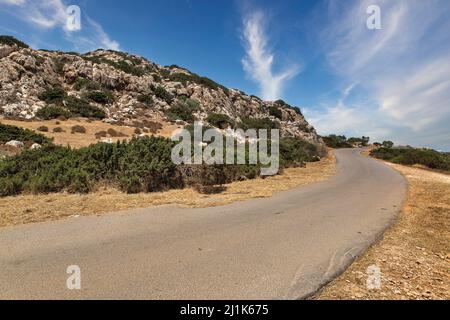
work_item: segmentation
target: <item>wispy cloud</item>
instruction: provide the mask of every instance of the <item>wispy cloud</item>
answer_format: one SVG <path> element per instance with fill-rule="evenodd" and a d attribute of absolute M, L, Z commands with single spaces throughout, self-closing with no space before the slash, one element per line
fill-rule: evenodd
<path fill-rule="evenodd" d="M 40 30 L 51 30 L 59 27 L 64 33 L 65 39 L 73 43 L 74 47 L 81 51 L 86 51 L 102 47 L 108 49 L 119 50 L 120 46 L 118 42 L 110 38 L 101 25 L 92 19 L 88 17 L 86 13 L 82 12 L 83 22 L 81 31 L 67 28 L 67 19 L 70 17 L 66 10 L 68 6 L 61 0 L 0 0 L 0 4 L 2 3 L 13 8 L 13 14 L 18 18 L 33 26 Z"/>
<path fill-rule="evenodd" d="M 287 81 L 291 79 L 298 74 L 299 70 L 298 66 L 294 65 L 287 66 L 283 71 L 276 73 L 273 71 L 274 59 L 274 54 L 267 44 L 269 40 L 266 33 L 265 16 L 262 11 L 256 11 L 244 16 L 243 21 L 243 28 L 242 37 L 244 41 L 246 56 L 243 58 L 242 63 L 245 71 L 253 80 L 257 82 L 260 87 L 262 97 L 267 100 L 273 100 L 280 99 L 282 95 L 282 91 Z"/>
<path fill-rule="evenodd" d="M 379 132 L 392 132 L 394 138 L 399 137 L 407 143 L 421 145 L 450 146 L 450 77 L 450 23 L 448 19 L 450 15 L 450 3 L 446 0 L 433 0 L 425 2 L 418 0 L 400 0 L 396 1 L 376 0 L 364 1 L 328 1 L 328 23 L 321 33 L 321 40 L 329 63 L 333 70 L 347 83 L 356 83 L 368 93 L 368 99 L 376 102 L 376 107 L 371 107 L 371 120 L 369 126 L 377 126 Z M 325 109 L 326 114 L 321 117 L 322 124 L 327 118 L 335 129 L 345 129 L 348 122 L 341 118 L 341 126 L 337 125 L 335 115 L 338 111 L 344 114 L 366 114 L 367 106 L 360 104 L 355 107 L 347 107 L 338 100 L 337 107 Z M 366 29 L 367 7 L 375 3 L 381 7 L 382 30 L 370 30 Z M 362 129 L 368 123 L 362 118 L 359 123 L 355 120 L 355 128 Z M 437 134 L 425 135 L 424 132 Z"/>

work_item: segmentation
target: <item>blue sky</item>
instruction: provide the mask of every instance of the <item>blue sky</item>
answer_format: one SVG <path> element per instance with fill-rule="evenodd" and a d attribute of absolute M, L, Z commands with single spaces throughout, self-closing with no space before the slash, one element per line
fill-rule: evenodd
<path fill-rule="evenodd" d="M 363 0 L 359 1 L 319 0 L 250 1 L 214 0 L 136 0 L 124 1 L 100 0 L 0 0 L 0 33 L 14 35 L 36 48 L 41 48 L 83 52 L 102 47 L 135 53 L 163 65 L 177 64 L 199 74 L 207 76 L 227 86 L 270 99 L 281 98 L 303 110 L 308 120 L 323 134 L 336 133 L 351 136 L 369 135 L 375 140 L 391 139 L 399 143 L 450 150 L 450 0 Z M 78 5 L 81 9 L 81 30 L 71 31 L 65 27 L 67 16 L 65 10 L 68 5 Z M 367 8 L 374 3 L 380 7 L 382 30 L 369 30 L 366 25 L 368 17 Z"/>

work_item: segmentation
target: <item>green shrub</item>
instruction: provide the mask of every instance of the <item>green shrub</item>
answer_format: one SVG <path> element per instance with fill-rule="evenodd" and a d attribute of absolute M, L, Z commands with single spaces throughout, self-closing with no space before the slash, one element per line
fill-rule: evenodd
<path fill-rule="evenodd" d="M 154 88 L 154 93 L 159 99 L 163 100 L 167 103 L 169 104 L 172 103 L 173 99 L 173 97 L 165 88 L 161 86 L 156 86 L 158 87 Z"/>
<path fill-rule="evenodd" d="M 114 101 L 114 97 L 111 92 L 107 91 L 91 91 L 86 94 L 86 98 L 94 102 L 101 104 L 108 104 L 113 102 Z"/>
<path fill-rule="evenodd" d="M 1 44 L 10 45 L 8 46 L 16 45 L 21 48 L 29 48 L 29 46 L 28 45 L 12 36 L 2 35 L 0 35 L 0 42 Z"/>
<path fill-rule="evenodd" d="M 279 129 L 280 127 L 279 123 L 271 120 L 270 118 L 242 118 L 242 119 L 241 123 L 236 125 L 240 128 L 244 130 L 253 129 L 259 130 L 260 129 L 268 129 L 266 130 L 275 129 Z"/>
<path fill-rule="evenodd" d="M 322 137 L 325 143 L 329 148 L 333 148 L 337 149 L 342 148 L 352 148 L 353 146 L 349 143 L 347 142 L 347 138 L 344 136 L 332 135 L 327 136 L 329 137 Z"/>
<path fill-rule="evenodd" d="M 280 163 L 282 167 L 286 167 L 298 165 L 307 162 L 312 162 L 320 160 L 317 146 L 314 145 L 306 141 L 291 137 L 285 137 L 280 139 Z"/>
<path fill-rule="evenodd" d="M 422 165 L 427 167 L 431 169 L 434 169 L 446 171 L 450 171 L 450 155 L 433 150 L 429 149 L 401 148 L 382 147 L 382 148 L 372 150 L 370 155 L 376 158 L 395 163 L 405 165 Z"/>
<path fill-rule="evenodd" d="M 66 93 L 64 89 L 60 87 L 57 87 L 53 88 L 49 88 L 47 89 L 38 96 L 39 99 L 48 103 L 53 103 L 62 102 L 66 96 Z"/>
<path fill-rule="evenodd" d="M 66 62 L 67 61 L 63 58 L 59 57 L 51 59 L 53 60 L 54 70 L 57 74 L 62 75 L 64 74 L 64 69 Z"/>
<path fill-rule="evenodd" d="M 274 117 L 279 119 L 282 120 L 283 116 L 282 112 L 279 108 L 274 106 L 270 106 L 269 109 L 269 114 Z"/>
<path fill-rule="evenodd" d="M 208 115 L 207 121 L 212 125 L 215 127 L 220 128 L 224 128 L 228 125 L 234 126 L 234 122 L 229 116 L 225 114 L 212 113 Z"/>
<path fill-rule="evenodd" d="M 168 111 L 167 116 L 169 120 L 174 121 L 178 120 L 182 120 L 189 123 L 194 122 L 196 119 L 194 115 L 195 112 L 198 111 L 200 105 L 198 101 L 191 99 L 178 99 L 176 103 L 174 103 Z"/>
<path fill-rule="evenodd" d="M 98 82 L 84 78 L 78 78 L 75 83 L 74 85 L 74 89 L 78 91 L 84 89 L 93 91 L 94 90 L 99 90 L 101 89 L 101 85 Z"/>
<path fill-rule="evenodd" d="M 66 109 L 58 106 L 50 105 L 49 105 L 42 108 L 36 113 L 36 117 L 43 120 L 49 120 L 61 118 L 61 117 L 67 119 L 72 117 L 72 114 Z"/>
<path fill-rule="evenodd" d="M 202 77 L 196 74 L 190 73 L 191 74 L 181 73 L 174 73 L 168 75 L 171 81 L 178 82 L 185 84 L 188 82 L 192 82 L 196 84 L 201 85 L 214 90 L 218 90 L 220 88 L 228 95 L 229 89 L 225 87 L 206 77 Z"/>
<path fill-rule="evenodd" d="M 50 139 L 29 129 L 24 129 L 14 126 L 0 124 L 0 143 L 4 144 L 10 141 L 14 140 L 24 142 L 32 142 L 42 144 L 50 143 L 51 141 Z"/>
<path fill-rule="evenodd" d="M 64 100 L 67 108 L 73 115 L 81 117 L 92 118 L 102 119 L 106 117 L 106 112 L 101 109 L 97 107 L 90 104 L 89 101 L 71 96 Z"/>
<path fill-rule="evenodd" d="M 128 74 L 135 76 L 142 76 L 146 74 L 146 70 L 145 70 L 138 66 L 132 63 L 134 62 L 129 60 L 131 59 L 127 59 L 130 63 L 126 62 L 125 60 L 121 60 L 117 62 L 110 60 L 106 58 L 94 56 L 93 57 L 83 56 L 83 59 L 90 61 L 95 64 L 107 64 L 113 67 L 118 70 L 122 71 Z"/>
<path fill-rule="evenodd" d="M 142 94 L 137 97 L 137 99 L 138 101 L 146 106 L 150 106 L 153 105 L 154 101 L 152 96 L 148 94 Z"/>
<path fill-rule="evenodd" d="M 13 196 L 20 194 L 22 191 L 22 182 L 20 178 L 21 177 L 14 177 L 8 178 L 10 177 L 6 177 L 4 178 L 0 178 L 0 197 Z"/>

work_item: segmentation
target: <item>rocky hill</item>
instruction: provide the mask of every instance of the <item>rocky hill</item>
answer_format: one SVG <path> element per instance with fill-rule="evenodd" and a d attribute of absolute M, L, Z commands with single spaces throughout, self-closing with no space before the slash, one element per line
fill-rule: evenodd
<path fill-rule="evenodd" d="M 199 120 L 216 127 L 236 126 L 242 128 L 280 128 L 284 136 L 298 137 L 317 145 L 323 146 L 323 142 L 313 127 L 309 125 L 299 109 L 291 106 L 281 100 L 276 102 L 264 101 L 257 97 L 247 95 L 239 90 L 226 88 L 210 79 L 195 74 L 178 66 L 161 66 L 138 56 L 109 50 L 99 50 L 84 54 L 31 49 L 25 44 L 11 37 L 0 36 L 0 113 L 5 117 L 30 120 L 37 118 L 47 119 L 76 116 L 101 118 L 105 122 L 131 126 L 155 119 L 164 119 L 181 125 Z"/>

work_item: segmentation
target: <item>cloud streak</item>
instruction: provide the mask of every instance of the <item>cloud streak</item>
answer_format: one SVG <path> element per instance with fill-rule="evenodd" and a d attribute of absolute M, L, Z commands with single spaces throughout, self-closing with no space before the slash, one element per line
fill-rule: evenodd
<path fill-rule="evenodd" d="M 448 18 L 450 14 L 450 2 L 443 0 L 432 0 L 426 3 L 419 0 L 401 0 L 395 1 L 375 0 L 357 2 L 333 1 L 328 2 L 328 23 L 321 33 L 321 40 L 327 60 L 333 71 L 346 83 L 356 83 L 368 93 L 366 100 L 375 101 L 377 105 L 370 107 L 354 103 L 355 107 L 348 107 L 337 101 L 337 107 L 326 108 L 323 116 L 317 118 L 317 124 L 325 128 L 327 123 L 339 131 L 346 131 L 348 114 L 366 114 L 370 108 L 371 120 L 368 124 L 363 117 L 360 122 L 354 121 L 355 129 L 362 131 L 365 126 L 376 127 L 377 132 L 391 132 L 393 140 L 397 137 L 404 143 L 450 149 L 450 78 L 450 24 Z M 375 3 L 381 7 L 382 30 L 370 30 L 366 29 L 367 7 Z M 337 111 L 343 116 L 338 120 Z"/>
<path fill-rule="evenodd" d="M 245 16 L 243 20 L 243 29 L 242 36 L 246 52 L 246 56 L 242 60 L 243 67 L 248 76 L 256 82 L 260 88 L 260 95 L 266 100 L 275 100 L 281 98 L 283 89 L 287 81 L 291 79 L 298 74 L 299 70 L 298 66 L 294 65 L 290 65 L 283 71 L 279 73 L 274 73 L 273 69 L 274 61 L 274 54 L 268 46 L 268 39 L 265 28 L 264 21 L 266 20 L 264 15 L 261 11 L 257 11 Z"/>
<path fill-rule="evenodd" d="M 99 46 L 106 49 L 120 50 L 120 46 L 118 42 L 110 38 L 101 25 L 84 14 L 84 21 L 82 30 L 68 30 L 66 22 L 70 15 L 66 12 L 67 6 L 62 0 L 0 0 L 0 4 L 12 7 L 14 9 L 13 13 L 16 17 L 41 30 L 50 30 L 60 28 L 64 33 L 65 39 L 71 42 L 77 50 L 86 51 L 97 49 Z"/>

